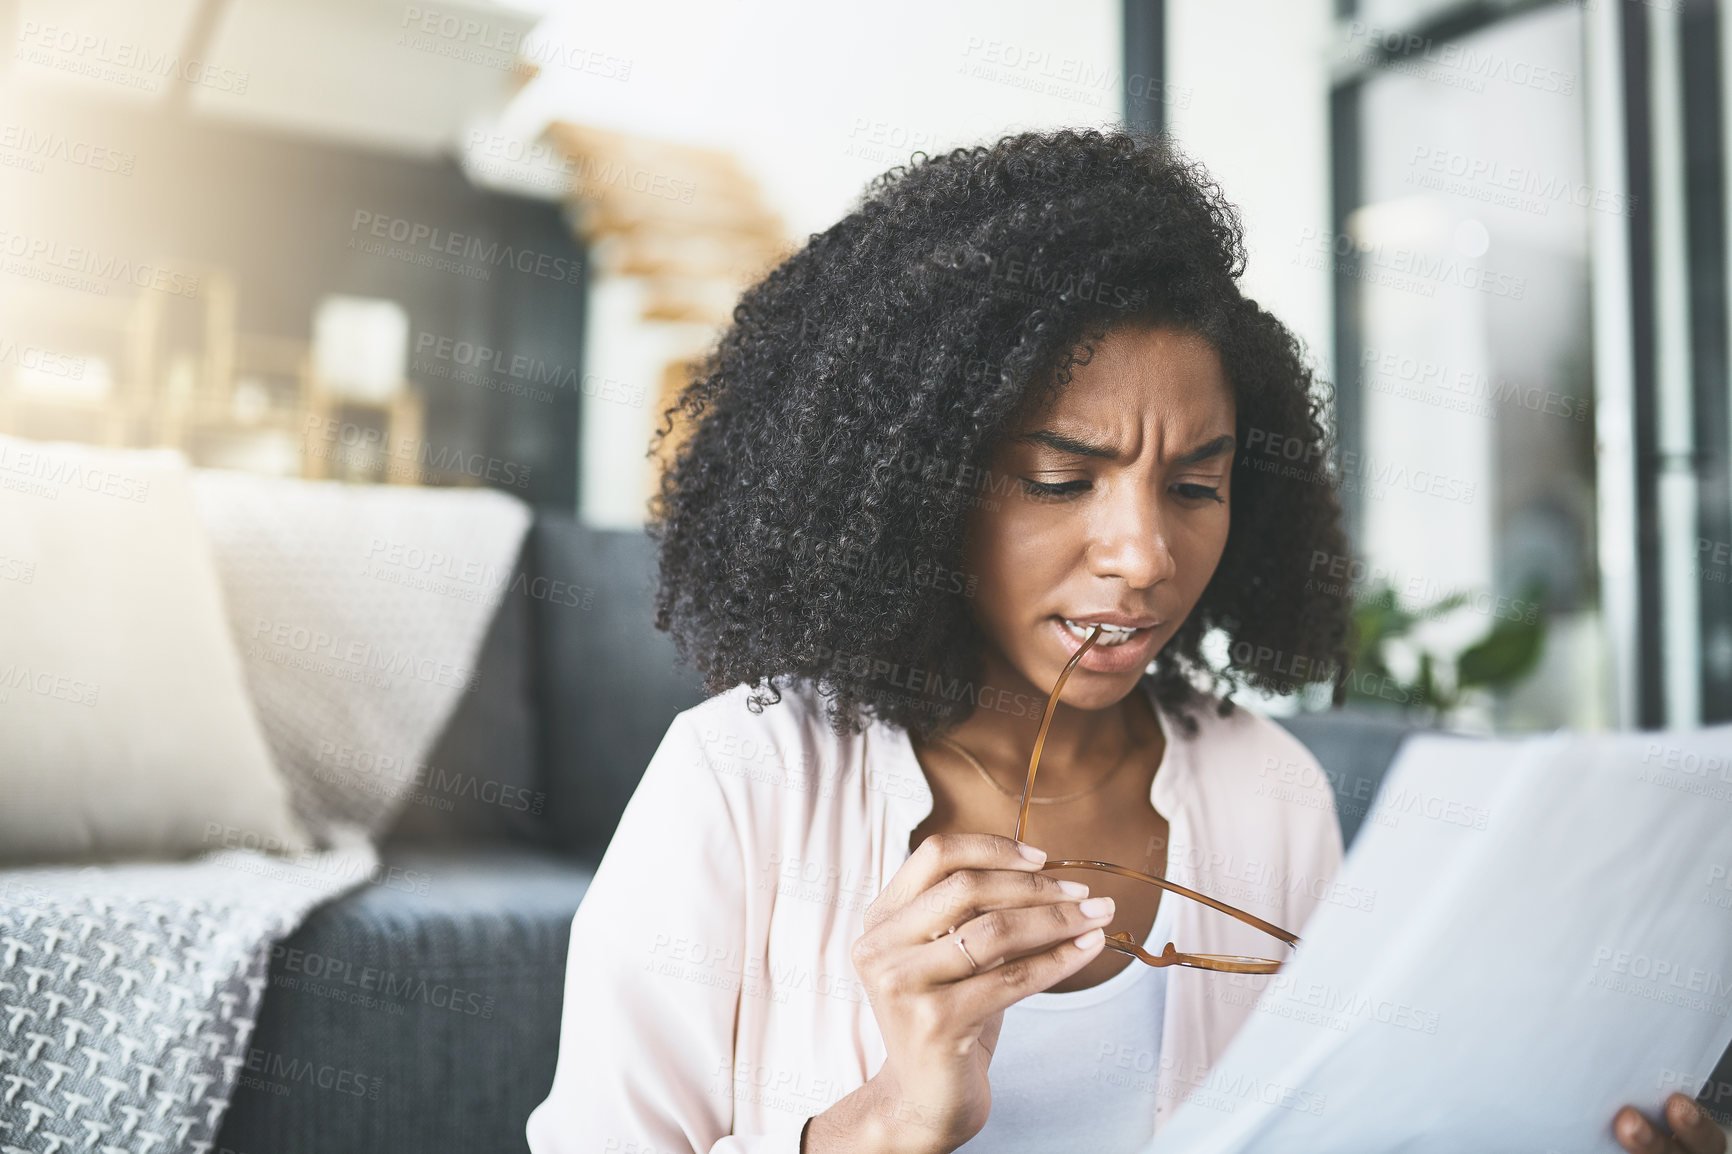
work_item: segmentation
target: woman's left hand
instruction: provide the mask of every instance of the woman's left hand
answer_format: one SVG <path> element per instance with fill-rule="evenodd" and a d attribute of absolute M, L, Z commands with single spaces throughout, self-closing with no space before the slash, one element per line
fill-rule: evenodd
<path fill-rule="evenodd" d="M 1657 1124 L 1647 1119 L 1633 1106 L 1625 1105 L 1613 1117 L 1613 1132 L 1624 1149 L 1635 1154 L 1725 1154 L 1727 1147 L 1726 1133 L 1693 1101 L 1681 1093 L 1673 1092 L 1665 1102 L 1663 1123 Z"/>

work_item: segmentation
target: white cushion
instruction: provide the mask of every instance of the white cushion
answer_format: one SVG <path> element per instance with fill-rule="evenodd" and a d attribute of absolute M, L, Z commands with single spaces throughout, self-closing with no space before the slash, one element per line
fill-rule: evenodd
<path fill-rule="evenodd" d="M 514 565 L 531 517 L 527 504 L 500 491 L 286 479 L 215 469 L 198 469 L 193 478 L 194 496 L 212 543 L 229 617 L 260 723 L 297 815 L 320 843 L 329 844 L 332 830 L 349 823 L 380 835 L 410 796 L 437 780 L 425 760 L 464 693 L 477 689 L 476 663 L 488 626 L 505 595 L 530 595 L 525 587 L 512 592 Z"/>
<path fill-rule="evenodd" d="M 0 437 L 0 862 L 179 856 L 227 846 L 300 852 L 310 841 L 294 815 L 247 695 L 207 537 L 194 507 L 185 458 L 165 450 L 111 450 Z"/>

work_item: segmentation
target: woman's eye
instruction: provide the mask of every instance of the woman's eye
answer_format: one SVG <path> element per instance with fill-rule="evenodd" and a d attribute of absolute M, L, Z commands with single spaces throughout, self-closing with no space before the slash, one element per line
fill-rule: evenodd
<path fill-rule="evenodd" d="M 1086 480 L 1076 480 L 1058 483 L 1039 482 L 1028 478 L 1021 478 L 1025 491 L 1032 495 L 1040 497 L 1058 497 L 1067 496 L 1087 489 L 1090 483 Z"/>
<path fill-rule="evenodd" d="M 1175 491 L 1183 498 L 1200 500 L 1205 499 L 1212 500 L 1218 503 L 1224 503 L 1224 499 L 1220 496 L 1218 488 L 1194 483 L 1182 483 L 1174 486 Z"/>

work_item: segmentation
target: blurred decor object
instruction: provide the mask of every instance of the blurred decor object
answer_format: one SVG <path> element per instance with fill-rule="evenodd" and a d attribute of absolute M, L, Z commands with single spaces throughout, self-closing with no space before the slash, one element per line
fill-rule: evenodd
<path fill-rule="evenodd" d="M 195 465 L 230 468 L 270 475 L 418 484 L 436 480 L 417 466 L 425 417 L 422 397 L 405 379 L 409 320 L 401 304 L 380 298 L 326 297 L 312 321 L 314 340 L 238 330 L 238 290 L 228 269 L 206 265 L 197 269 L 198 296 L 171 301 L 156 292 L 100 297 L 43 284 L 0 285 L 0 310 L 8 331 L 0 334 L 0 435 L 121 447 L 160 447 L 180 450 Z"/>
<path fill-rule="evenodd" d="M 99 355 L 81 356 L 73 354 L 62 354 L 32 348 L 19 358 L 12 384 L 21 398 L 38 398 L 49 401 L 68 401 L 98 404 L 107 402 L 115 391 L 115 381 L 109 362 Z"/>
<path fill-rule="evenodd" d="M 740 294 L 788 256 L 794 247 L 780 216 L 771 209 L 759 186 L 731 153 L 717 149 L 648 139 L 567 121 L 554 121 L 544 136 L 568 158 L 572 181 L 571 215 L 576 232 L 591 253 L 593 278 L 629 277 L 643 282 L 642 324 L 667 331 L 663 342 L 671 354 L 657 380 L 641 382 L 656 392 L 649 407 L 658 420 L 689 377 L 689 363 L 731 319 Z M 649 463 L 648 492 L 655 491 L 657 479 L 684 437 L 683 425 L 677 423 Z"/>
<path fill-rule="evenodd" d="M 314 368 L 323 390 L 338 401 L 385 405 L 405 387 L 409 333 L 409 316 L 399 303 L 384 299 L 334 295 L 322 298 L 315 310 L 313 324 Z"/>
<path fill-rule="evenodd" d="M 1356 639 L 1347 696 L 1355 704 L 1400 705 L 1404 712 L 1426 714 L 1435 722 L 1449 718 L 1472 690 L 1494 691 L 1516 685 L 1537 667 L 1547 632 L 1546 595 L 1542 584 L 1531 581 L 1509 605 L 1526 608 L 1508 615 L 1490 614 L 1492 623 L 1484 634 L 1454 654 L 1439 653 L 1414 641 L 1412 636 L 1422 624 L 1440 621 L 1474 605 L 1475 595 L 1465 591 L 1452 592 L 1426 605 L 1406 605 L 1387 581 L 1375 584 L 1356 599 L 1353 612 Z M 1398 676 L 1391 667 L 1398 649 L 1408 650 L 1415 667 L 1412 677 Z"/>
<path fill-rule="evenodd" d="M 0 435 L 122 446 L 146 443 L 152 403 L 151 368 L 160 339 L 164 306 L 160 294 L 102 297 L 37 282 L 0 285 L 0 316 L 5 318 L 7 332 L 0 333 Z"/>
<path fill-rule="evenodd" d="M 308 845 L 253 711 L 210 547 L 193 502 L 186 459 L 175 451 L 110 449 L 0 437 L 0 636 L 6 639 L 0 662 L 0 799 L 0 863 L 178 856 L 223 845 L 211 841 L 212 831 L 230 831 L 245 844 L 294 854 Z"/>
<path fill-rule="evenodd" d="M 424 480 L 418 470 L 389 468 L 385 445 L 418 445 L 424 420 L 423 400 L 405 382 L 408 318 L 401 305 L 385 299 L 332 296 L 323 299 L 312 321 L 313 340 L 238 331 L 239 294 L 231 273 L 213 268 L 203 275 L 203 344 L 197 355 L 182 351 L 170 359 L 164 378 L 157 430 L 158 443 L 183 448 L 197 465 L 239 469 L 269 475 L 414 484 Z"/>
<path fill-rule="evenodd" d="M 391 450 L 407 447 L 412 459 L 421 441 L 425 413 L 419 396 L 410 389 L 406 378 L 409 337 L 409 313 L 397 302 L 379 298 L 333 295 L 324 297 L 315 309 L 306 419 L 303 426 L 304 477 L 415 484 L 426 481 L 419 467 L 406 467 Z"/>

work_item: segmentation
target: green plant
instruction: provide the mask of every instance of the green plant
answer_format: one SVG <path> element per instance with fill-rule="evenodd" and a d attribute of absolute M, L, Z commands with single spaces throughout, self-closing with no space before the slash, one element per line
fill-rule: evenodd
<path fill-rule="evenodd" d="M 1423 605 L 1404 605 L 1394 588 L 1385 581 L 1374 586 L 1356 599 L 1354 610 L 1355 639 L 1352 674 L 1348 682 L 1348 701 L 1400 702 L 1410 709 L 1434 711 L 1439 718 L 1450 714 L 1460 705 L 1465 693 L 1477 689 L 1495 690 L 1514 685 L 1534 670 L 1543 648 L 1546 628 L 1543 585 L 1531 581 L 1515 605 L 1526 604 L 1528 611 L 1495 618 L 1486 633 L 1453 655 L 1438 653 L 1413 641 L 1411 634 L 1423 623 L 1440 620 L 1472 605 L 1473 594 L 1460 590 Z M 1390 667 L 1392 643 L 1404 644 L 1417 655 L 1416 671 L 1410 679 L 1399 678 Z"/>

